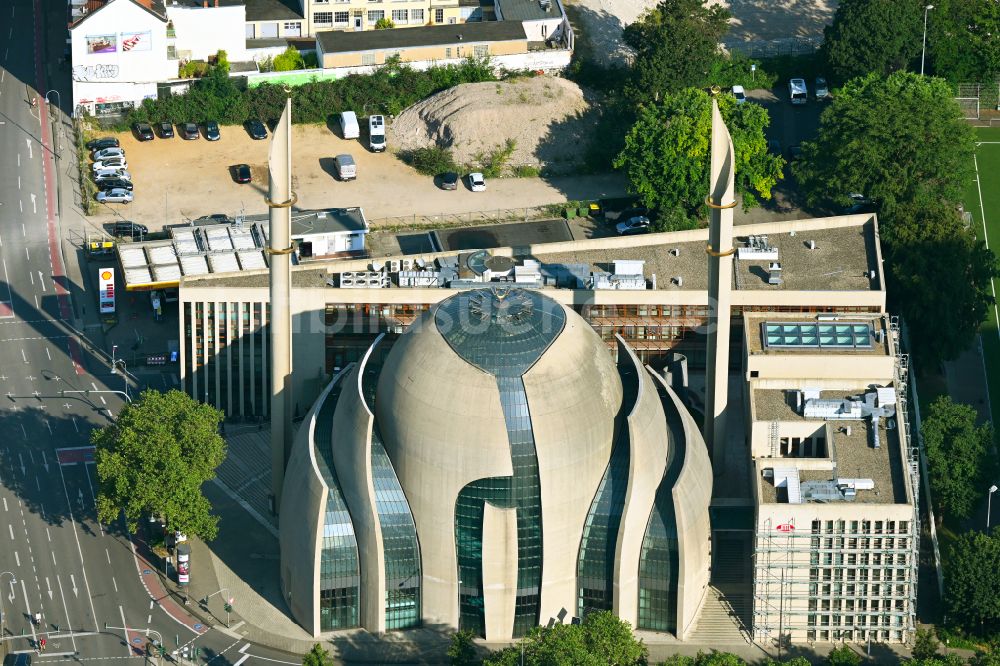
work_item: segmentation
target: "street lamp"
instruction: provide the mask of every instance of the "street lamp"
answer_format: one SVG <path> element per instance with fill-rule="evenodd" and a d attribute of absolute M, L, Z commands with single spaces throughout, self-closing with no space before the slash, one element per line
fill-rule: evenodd
<path fill-rule="evenodd" d="M 988 506 L 986 522 L 986 529 L 988 533 L 990 526 L 990 517 L 991 503 L 992 495 L 998 490 L 998 486 L 994 484 L 989 488 L 988 493 Z"/>
<path fill-rule="evenodd" d="M 3 595 L 0 593 L 0 641 L 2 641 L 5 634 L 5 616 L 3 608 Z M 11 584 L 12 586 L 17 583 L 16 575 L 9 571 L 0 572 L 0 580 L 5 575 L 11 575 Z"/>
<path fill-rule="evenodd" d="M 934 9 L 934 5 L 930 4 L 925 6 L 924 17 L 923 44 L 922 48 L 921 67 L 921 78 L 924 74 L 924 67 L 926 47 L 927 25 L 929 9 L 930 10 Z"/>
<path fill-rule="evenodd" d="M 111 374 L 116 374 L 118 363 L 122 365 L 123 372 L 122 373 L 124 385 L 124 393 L 128 402 L 131 402 L 128 391 L 129 388 L 128 383 L 128 375 L 126 362 L 122 359 L 116 359 L 115 354 L 117 349 L 117 345 L 112 345 L 112 363 Z"/>
<path fill-rule="evenodd" d="M 56 156 L 58 159 L 61 148 L 61 144 L 58 131 L 56 132 L 58 113 L 54 113 L 52 121 L 56 144 Z M 61 96 L 58 90 L 53 89 L 46 91 L 45 96 L 46 102 L 51 103 L 48 98 L 49 98 L 50 93 L 54 93 L 57 98 L 57 110 L 61 108 Z"/>

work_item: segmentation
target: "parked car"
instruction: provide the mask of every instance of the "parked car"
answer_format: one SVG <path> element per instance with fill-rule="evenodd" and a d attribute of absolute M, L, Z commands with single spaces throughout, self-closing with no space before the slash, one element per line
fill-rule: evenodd
<path fill-rule="evenodd" d="M 470 189 L 474 192 L 482 192 L 486 191 L 486 183 L 483 174 L 479 172 L 473 172 L 468 175 L 468 181 Z"/>
<path fill-rule="evenodd" d="M 150 141 L 154 139 L 155 135 L 151 126 L 147 123 L 135 123 L 133 126 L 134 133 L 139 141 Z"/>
<path fill-rule="evenodd" d="M 215 121 L 207 121 L 205 124 L 205 131 L 206 139 L 210 141 L 218 141 L 221 137 L 218 123 Z"/>
<path fill-rule="evenodd" d="M 120 203 L 127 204 L 133 201 L 133 193 L 127 189 L 121 188 L 115 188 L 107 191 L 99 191 L 96 195 L 97 201 L 103 203 Z"/>
<path fill-rule="evenodd" d="M 127 170 L 127 161 L 123 158 L 110 158 L 105 160 L 101 160 L 93 163 L 92 168 L 94 173 L 103 170 L 111 168 L 122 170 Z"/>
<path fill-rule="evenodd" d="M 134 186 L 132 182 L 123 178 L 107 178 L 94 181 L 98 189 L 104 191 L 121 188 L 132 191 Z"/>
<path fill-rule="evenodd" d="M 112 227 L 112 232 L 115 237 L 124 237 L 131 238 L 142 237 L 148 234 L 148 228 L 144 225 L 126 220 L 115 222 Z"/>
<path fill-rule="evenodd" d="M 860 193 L 850 193 L 848 197 L 851 203 L 843 208 L 843 214 L 853 214 L 872 213 L 876 212 L 875 202 L 864 195 Z"/>
<path fill-rule="evenodd" d="M 801 78 L 793 78 L 789 80 L 789 99 L 792 104 L 806 104 L 808 99 L 808 90 L 805 80 Z"/>
<path fill-rule="evenodd" d="M 184 123 L 182 130 L 182 135 L 183 139 L 188 140 L 197 140 L 199 137 L 199 132 L 198 127 L 196 123 Z"/>
<path fill-rule="evenodd" d="M 95 161 L 100 161 L 115 158 L 125 158 L 125 153 L 123 149 L 111 147 L 112 148 L 107 148 L 96 151 L 92 154 L 92 159 Z"/>
<path fill-rule="evenodd" d="M 342 137 L 345 139 L 357 139 L 360 135 L 360 130 L 356 114 L 352 111 L 346 111 L 341 113 L 338 119 Z"/>
<path fill-rule="evenodd" d="M 824 100 L 829 97 L 829 89 L 827 81 L 824 77 L 816 77 L 814 84 L 814 93 L 817 101 Z"/>
<path fill-rule="evenodd" d="M 791 162 L 797 161 L 801 158 L 802 154 L 802 150 L 801 145 L 796 144 L 789 147 L 788 150 L 788 160 Z"/>
<path fill-rule="evenodd" d="M 131 181 L 131 173 L 124 169 L 114 168 L 108 168 L 106 169 L 102 169 L 94 172 L 94 178 L 95 182 L 105 179 L 118 178 Z"/>
<path fill-rule="evenodd" d="M 3 666 L 31 666 L 32 661 L 30 653 L 10 653 L 3 659 Z"/>
<path fill-rule="evenodd" d="M 648 208 L 644 206 L 633 206 L 622 211 L 618 214 L 617 221 L 623 221 L 629 218 L 639 216 L 650 217 L 650 212 Z"/>
<path fill-rule="evenodd" d="M 250 166 L 246 164 L 239 164 L 234 167 L 234 178 L 237 183 L 250 183 L 252 178 Z"/>
<path fill-rule="evenodd" d="M 86 143 L 85 146 L 88 150 L 93 151 L 99 150 L 112 147 L 119 147 L 120 143 L 118 139 L 114 137 L 105 137 L 93 140 Z"/>
<path fill-rule="evenodd" d="M 732 88 L 732 93 L 736 100 L 737 104 L 742 104 L 746 102 L 746 96 L 745 91 L 743 86 L 739 85 L 733 85 Z"/>
<path fill-rule="evenodd" d="M 263 140 L 267 138 L 267 129 L 262 121 L 254 119 L 247 122 L 247 130 L 253 140 Z"/>
<path fill-rule="evenodd" d="M 384 117 L 381 115 L 373 115 L 369 117 L 369 147 L 372 152 L 381 152 L 386 150 L 386 138 Z"/>
<path fill-rule="evenodd" d="M 340 154 L 335 157 L 334 163 L 337 174 L 337 178 L 342 181 L 352 180 L 356 179 L 357 173 L 357 168 L 352 156 L 348 154 Z"/>
<path fill-rule="evenodd" d="M 440 187 L 444 190 L 457 190 L 457 186 L 460 179 L 459 174 L 455 172 L 446 172 L 440 175 Z"/>
<path fill-rule="evenodd" d="M 649 218 L 644 215 L 635 215 L 617 223 L 616 230 L 619 235 L 629 235 L 646 232 L 649 228 L 650 224 Z"/>
<path fill-rule="evenodd" d="M 159 123 L 160 137 L 164 139 L 173 138 L 174 136 L 174 129 L 172 123 L 169 121 L 164 121 Z"/>

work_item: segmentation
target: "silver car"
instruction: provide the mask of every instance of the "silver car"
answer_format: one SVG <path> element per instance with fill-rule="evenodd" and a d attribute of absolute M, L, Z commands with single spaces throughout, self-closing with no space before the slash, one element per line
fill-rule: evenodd
<path fill-rule="evenodd" d="M 100 161 L 115 158 L 125 159 L 125 153 L 122 148 L 114 147 L 94 151 L 91 158 L 95 161 Z"/>
<path fill-rule="evenodd" d="M 133 193 L 123 188 L 115 188 L 110 190 L 98 192 L 96 196 L 97 201 L 101 203 L 120 203 L 127 204 L 133 202 Z"/>
<path fill-rule="evenodd" d="M 109 159 L 96 162 L 92 165 L 94 173 L 107 169 L 112 168 L 120 170 L 127 170 L 128 167 L 127 162 L 124 158 L 111 158 Z"/>

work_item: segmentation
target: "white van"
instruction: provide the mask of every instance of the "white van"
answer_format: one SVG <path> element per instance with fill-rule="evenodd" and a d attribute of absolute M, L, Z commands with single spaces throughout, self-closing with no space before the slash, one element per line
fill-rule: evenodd
<path fill-rule="evenodd" d="M 352 111 L 346 111 L 340 114 L 339 122 L 342 136 L 345 139 L 357 139 L 360 134 L 359 126 L 356 114 Z"/>
<path fill-rule="evenodd" d="M 338 179 L 342 181 L 355 180 L 357 172 L 356 164 L 351 155 L 347 154 L 340 154 L 335 157 L 335 165 Z"/>
<path fill-rule="evenodd" d="M 369 147 L 371 151 L 376 152 L 385 151 L 386 147 L 385 128 L 384 117 L 381 115 L 373 115 L 369 117 Z"/>
<path fill-rule="evenodd" d="M 801 78 L 792 78 L 789 82 L 789 96 L 791 104 L 807 104 L 808 92 L 805 80 Z"/>

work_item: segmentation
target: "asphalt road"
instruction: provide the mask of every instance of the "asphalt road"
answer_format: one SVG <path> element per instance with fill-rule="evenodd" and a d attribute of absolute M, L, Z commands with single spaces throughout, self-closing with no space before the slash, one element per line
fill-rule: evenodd
<path fill-rule="evenodd" d="M 65 4 L 53 2 L 44 14 L 41 0 L 13 0 L 0 6 L 0 211 L 0 600 L 2 615 L 0 654 L 36 650 L 39 639 L 46 638 L 47 649 L 33 661 L 145 660 L 142 652 L 150 639 L 162 638 L 167 650 L 198 645 L 211 665 L 242 664 L 259 655 L 270 663 L 299 663 L 299 658 L 250 644 L 228 633 L 210 629 L 199 636 L 153 601 L 142 583 L 142 572 L 122 523 L 103 525 L 97 522 L 95 504 L 97 481 L 89 447 L 90 431 L 110 423 L 123 404 L 124 381 L 75 329 L 69 289 L 78 294 L 83 285 L 69 285 L 61 254 L 57 181 L 66 161 L 74 160 L 70 140 L 54 137 L 53 115 L 62 112 L 37 94 L 51 86 L 65 99 L 71 99 L 66 77 L 50 79 L 52 44 L 63 44 L 65 36 L 48 34 L 49 24 L 62 29 Z M 35 612 L 42 614 L 40 623 L 32 622 Z"/>

